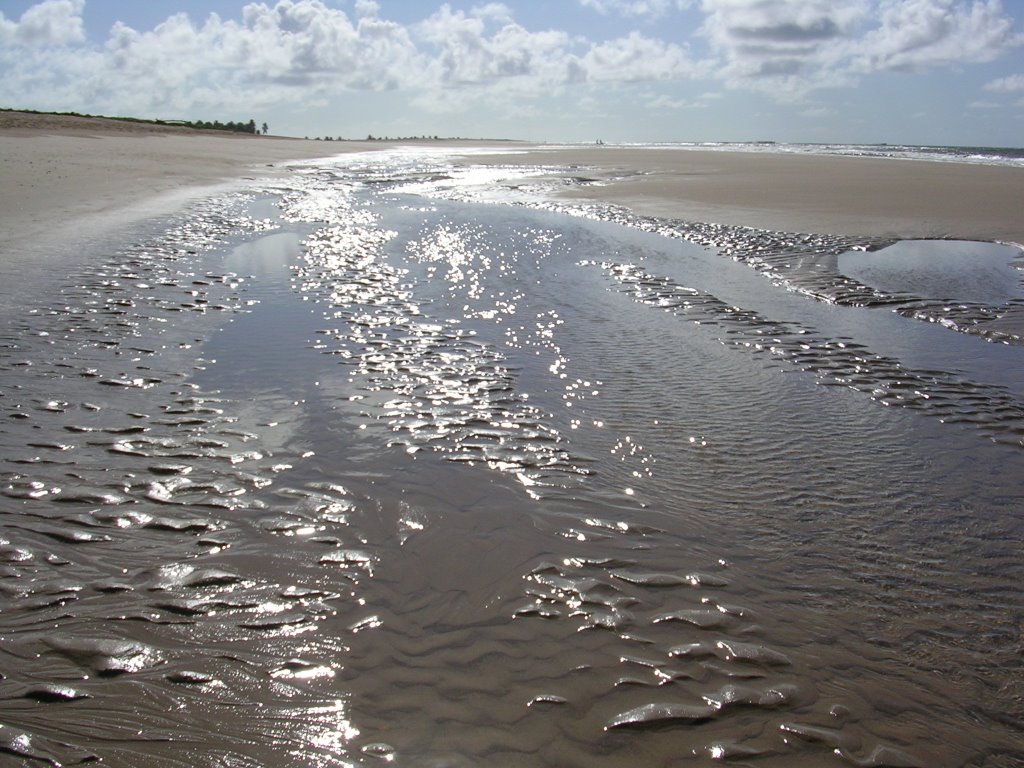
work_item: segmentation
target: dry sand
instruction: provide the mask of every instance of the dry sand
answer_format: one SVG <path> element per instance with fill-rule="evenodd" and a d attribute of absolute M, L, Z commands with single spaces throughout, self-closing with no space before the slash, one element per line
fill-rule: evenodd
<path fill-rule="evenodd" d="M 601 181 L 601 185 L 566 184 L 563 194 L 579 199 L 619 203 L 643 214 L 786 231 L 902 237 L 950 237 L 1024 243 L 1024 169 L 921 161 L 732 152 L 602 147 L 553 148 L 504 145 L 528 150 L 512 154 L 476 155 L 465 162 L 575 166 L 571 174 Z M 166 211 L 213 186 L 241 177 L 277 173 L 284 162 L 395 146 L 384 142 L 325 142 L 213 132 L 102 119 L 0 112 L 0 259 L 14 250 L 35 251 L 47 240 L 66 243 L 69 237 Z M 459 146 L 442 142 L 430 146 Z"/>
<path fill-rule="evenodd" d="M 216 187 L 246 177 L 266 177 L 282 171 L 288 162 L 396 147 L 397 142 L 363 141 L 329 142 L 213 131 L 102 118 L 0 111 L 0 263 L 9 263 L 12 254 L 20 254 L 24 262 L 65 249 L 69 243 L 102 234 L 111 228 L 172 210 Z M 495 142 L 453 141 L 421 142 L 433 147 L 495 146 Z"/>
<path fill-rule="evenodd" d="M 583 147 L 566 149 L 557 148 L 483 158 L 476 156 L 471 161 L 509 164 L 577 166 L 575 175 L 602 182 L 593 186 L 568 185 L 563 193 L 566 197 L 622 204 L 640 214 L 792 232 L 882 236 L 902 238 L 953 238 L 1024 243 L 1024 168 L 894 159 L 671 149 Z"/>
<path fill-rule="evenodd" d="M 276 162 L 341 153 L 337 144 L 196 130 L 102 119 L 0 111 L 0 255 L 11 248 L 35 250 L 40 241 L 57 239 L 62 232 L 91 230 L 122 224 L 155 212 L 163 212 L 210 187 L 241 176 L 273 173 Z"/>

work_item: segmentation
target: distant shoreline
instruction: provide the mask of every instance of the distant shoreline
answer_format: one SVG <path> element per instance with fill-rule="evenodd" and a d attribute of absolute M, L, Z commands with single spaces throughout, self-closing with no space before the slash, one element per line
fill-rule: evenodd
<path fill-rule="evenodd" d="M 45 131 L 49 132 L 62 131 L 82 131 L 91 130 L 115 133 L 146 134 L 179 133 L 184 134 L 229 136 L 236 135 L 253 137 L 257 134 L 226 130 L 199 128 L 173 121 L 150 120 L 142 118 L 87 115 L 70 112 L 48 112 L 2 108 L 0 112 L 0 131 Z"/>
<path fill-rule="evenodd" d="M 58 250 L 65 240 L 170 211 L 216 187 L 243 177 L 279 174 L 288 162 L 384 149 L 417 142 L 320 141 L 202 129 L 140 121 L 0 109 L 0 268 L 9 260 L 10 254 Z M 496 147 L 499 142 L 429 140 L 429 147 Z"/>
<path fill-rule="evenodd" d="M 863 156 L 893 159 L 915 159 L 931 161 L 960 162 L 989 162 L 993 164 L 1024 165 L 1024 147 L 1010 147 L 963 145 L 924 145 L 918 144 L 818 142 L 732 141 L 710 142 L 680 141 L 658 142 L 607 142 L 599 141 L 585 144 L 566 143 L 569 147 L 600 146 L 616 149 L 637 149 L 652 150 L 667 149 L 688 151 L 761 152 L 797 155 L 804 154 L 817 154 L 831 156 Z"/>
<path fill-rule="evenodd" d="M 604 145 L 542 145 L 501 140 L 323 141 L 195 129 L 163 124 L 0 110 L 0 268 L 16 257 L 31 260 L 33 253 L 58 250 L 87 231 L 98 231 L 167 212 L 239 178 L 280 174 L 289 162 L 412 145 L 449 150 L 455 163 L 500 166 L 542 166 L 555 194 L 567 199 L 623 205 L 642 215 L 781 231 L 895 238 L 956 238 L 1024 244 L 1024 223 L 1019 204 L 1024 198 L 1024 167 L 924 161 L 908 163 L 885 158 L 778 152 L 755 152 Z M 475 152 L 459 157 L 460 148 Z"/>
<path fill-rule="evenodd" d="M 466 158 L 465 163 L 566 167 L 566 181 L 558 192 L 562 198 L 622 205 L 641 215 L 778 231 L 908 239 L 957 239 L 1006 242 L 1024 246 L 1024 219 L 1021 215 L 1021 202 L 1024 198 L 1024 167 L 919 160 L 907 162 L 891 158 L 800 153 L 624 147 L 607 145 L 578 147 L 536 147 L 523 152 Z M 586 177 L 586 183 L 573 182 L 571 177 Z"/>
<path fill-rule="evenodd" d="M 519 140 L 504 138 L 476 138 L 429 136 L 395 137 L 378 137 L 372 136 L 362 139 L 324 136 L 311 139 L 253 132 L 201 127 L 176 120 L 160 120 L 132 117 L 89 115 L 70 112 L 50 112 L 0 108 L 0 133 L 21 131 L 27 134 L 38 131 L 57 133 L 89 131 L 119 134 L 177 134 L 182 135 L 272 139 L 277 140 L 372 143 L 381 142 L 425 142 L 432 143 L 455 142 L 484 142 L 488 144 L 514 143 Z"/>
<path fill-rule="evenodd" d="M 175 206 L 202 193 L 204 189 L 253 173 L 257 168 L 267 174 L 284 161 L 332 155 L 323 143 L 214 131 L 198 131 L 190 128 L 96 118 L 2 111 L 0 119 L 0 265 L 8 261 L 9 253 L 59 249 L 62 240 L 87 230 L 95 232 L 153 215 L 156 197 L 175 193 Z"/>

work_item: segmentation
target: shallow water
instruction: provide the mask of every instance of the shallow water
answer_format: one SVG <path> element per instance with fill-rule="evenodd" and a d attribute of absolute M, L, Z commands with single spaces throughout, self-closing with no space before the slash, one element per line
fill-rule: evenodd
<path fill-rule="evenodd" d="M 534 190 L 457 170 L 440 157 L 384 153 L 297 173 L 124 236 L 129 245 L 74 256 L 59 294 L 50 278 L 21 283 L 22 303 L 5 296 L 0 344 L 0 611 L 0 752 L 11 764 L 204 765 L 509 765 L 1008 766 L 1024 764 L 1021 655 L 1024 396 L 1016 250 L 989 244 L 901 244 L 792 235 L 636 218 L 616 209 L 554 204 Z M 981 277 L 961 265 L 974 256 L 995 265 Z"/>

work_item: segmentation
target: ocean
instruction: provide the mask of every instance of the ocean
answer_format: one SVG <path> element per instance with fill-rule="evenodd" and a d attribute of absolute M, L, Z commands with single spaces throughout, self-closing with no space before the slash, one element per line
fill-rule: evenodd
<path fill-rule="evenodd" d="M 772 153 L 795 154 L 805 154 L 913 160 L 924 160 L 932 162 L 949 162 L 1017 167 L 1024 166 L 1024 148 L 982 147 L 875 143 L 871 144 L 821 143 L 779 143 L 772 141 L 753 141 L 749 142 L 684 142 L 617 144 L 608 146 L 625 146 L 639 148 Z"/>
<path fill-rule="evenodd" d="M 0 346 L 0 752 L 11 765 L 208 766 L 980 766 L 1024 765 L 1024 676 L 1020 666 L 1024 571 L 1024 390 L 1021 250 L 1007 245 L 780 233 L 636 216 L 620 208 L 559 201 L 537 179 L 545 169 L 459 167 L 442 151 L 394 150 L 313 162 L 84 247 L 67 272 L 4 288 Z"/>

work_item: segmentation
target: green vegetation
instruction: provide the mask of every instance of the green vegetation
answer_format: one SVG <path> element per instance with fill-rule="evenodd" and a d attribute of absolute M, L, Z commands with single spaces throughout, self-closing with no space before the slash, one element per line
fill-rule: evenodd
<path fill-rule="evenodd" d="M 254 119 L 246 123 L 236 122 L 231 122 L 223 123 L 219 121 L 151 121 L 157 124 L 166 125 L 177 125 L 204 130 L 215 130 L 254 134 L 258 133 Z"/>
<path fill-rule="evenodd" d="M 259 127 L 253 119 L 246 122 L 195 121 L 150 119 L 133 117 L 98 115 L 68 111 L 60 112 L 0 107 L 0 112 L 19 112 L 29 114 L 62 116 L 119 121 L 159 126 L 191 128 L 197 130 L 209 130 L 233 132 L 256 135 L 268 134 L 268 124 L 264 121 Z M 509 139 L 488 139 L 484 138 L 468 139 L 464 137 L 443 137 L 438 135 L 380 136 L 369 134 L 364 141 L 379 142 L 480 141 L 499 142 L 514 141 Z M 330 136 L 314 137 L 318 141 L 361 141 L 357 139 L 350 139 L 340 136 L 334 137 Z"/>
<path fill-rule="evenodd" d="M 49 115 L 104 119 L 161 126 L 171 126 L 188 127 L 199 130 L 215 130 L 253 134 L 257 134 L 257 129 L 255 121 L 251 119 L 247 122 L 193 121 L 148 119 L 131 117 L 96 115 L 73 112 L 52 112 L 24 109 L 0 108 L 4 112 L 22 112 L 30 114 Z M 262 127 L 264 135 L 267 130 L 267 125 L 265 122 Z"/>

